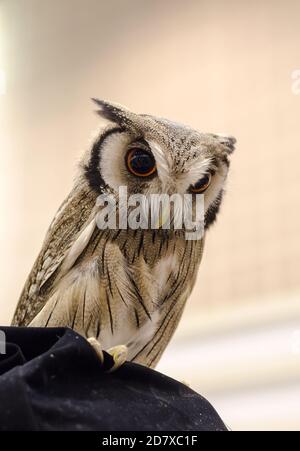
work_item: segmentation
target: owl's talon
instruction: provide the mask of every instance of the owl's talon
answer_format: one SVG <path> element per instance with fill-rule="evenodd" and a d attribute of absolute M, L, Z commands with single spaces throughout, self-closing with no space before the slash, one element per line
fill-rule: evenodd
<path fill-rule="evenodd" d="M 103 365 L 104 362 L 104 356 L 100 342 L 94 337 L 91 337 L 86 340 L 89 342 L 89 343 L 93 348 L 100 360 Z"/>
<path fill-rule="evenodd" d="M 123 345 L 118 345 L 116 346 L 111 348 L 107 350 L 107 353 L 111 355 L 113 359 L 114 363 L 114 365 L 107 371 L 108 373 L 112 372 L 116 370 L 120 367 L 126 362 L 128 354 L 128 350 L 127 346 Z M 89 343 L 93 348 L 100 360 L 103 365 L 104 362 L 104 356 L 102 348 L 100 343 L 95 337 L 91 337 L 87 339 Z"/>
<path fill-rule="evenodd" d="M 118 369 L 120 367 L 126 362 L 128 354 L 128 350 L 127 346 L 123 345 L 118 345 L 107 350 L 108 353 L 113 357 L 114 363 L 113 367 L 109 370 L 108 371 L 109 373 L 114 371 Z"/>

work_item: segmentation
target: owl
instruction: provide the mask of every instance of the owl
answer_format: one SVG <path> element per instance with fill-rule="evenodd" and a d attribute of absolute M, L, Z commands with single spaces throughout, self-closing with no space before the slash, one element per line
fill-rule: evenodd
<path fill-rule="evenodd" d="M 79 163 L 79 170 L 72 190 L 59 209 L 48 230 L 43 245 L 23 290 L 13 320 L 13 326 L 70 327 L 88 339 L 97 340 L 103 349 L 113 348 L 121 344 L 128 350 L 127 359 L 152 368 L 156 365 L 179 323 L 185 305 L 195 283 L 203 251 L 206 232 L 216 219 L 221 203 L 229 166 L 229 157 L 235 147 L 235 139 L 230 136 L 199 132 L 187 126 L 158 117 L 135 113 L 115 103 L 93 99 L 97 105 L 97 112 L 104 120 L 99 135 Z M 126 187 L 128 195 L 142 194 L 148 197 L 152 194 L 202 195 L 204 203 L 204 232 L 200 239 L 187 239 L 184 230 L 157 228 L 99 228 L 96 223 L 99 210 L 98 196 L 115 194 L 117 209 L 121 207 L 118 193 L 121 186 Z"/>

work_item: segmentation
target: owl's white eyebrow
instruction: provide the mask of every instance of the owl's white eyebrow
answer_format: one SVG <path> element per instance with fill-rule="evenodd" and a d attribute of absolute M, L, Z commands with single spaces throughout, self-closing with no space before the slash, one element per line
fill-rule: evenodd
<path fill-rule="evenodd" d="M 156 161 L 158 174 L 161 179 L 162 179 L 168 176 L 170 171 L 170 166 L 166 156 L 162 149 L 156 142 L 152 141 L 148 141 L 148 143 Z"/>
<path fill-rule="evenodd" d="M 189 170 L 189 176 L 196 181 L 198 180 L 209 172 L 210 172 L 216 168 L 213 164 L 213 158 L 209 157 L 202 160 L 200 160 L 194 163 L 193 164 Z"/>

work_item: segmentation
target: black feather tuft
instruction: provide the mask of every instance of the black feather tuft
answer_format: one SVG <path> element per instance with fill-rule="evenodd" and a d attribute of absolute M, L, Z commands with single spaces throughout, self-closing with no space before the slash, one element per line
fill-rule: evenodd
<path fill-rule="evenodd" d="M 205 230 L 209 230 L 208 229 L 216 220 L 217 215 L 220 209 L 221 204 L 223 196 L 223 190 L 221 190 L 213 204 L 209 207 L 205 215 Z"/>
<path fill-rule="evenodd" d="M 117 127 L 110 129 L 105 132 L 101 135 L 99 139 L 97 139 L 93 145 L 91 153 L 91 157 L 89 163 L 84 168 L 86 178 L 92 190 L 100 194 L 102 193 L 106 185 L 105 181 L 104 181 L 100 172 L 101 149 L 107 137 L 115 133 L 123 133 L 124 129 Z"/>
<path fill-rule="evenodd" d="M 128 122 L 128 118 L 126 116 L 125 111 L 122 107 L 115 104 L 110 103 L 104 100 L 100 100 L 95 98 L 90 99 L 97 104 L 96 105 L 100 108 L 96 112 L 99 116 L 112 122 L 116 123 L 121 126 L 127 123 Z"/>

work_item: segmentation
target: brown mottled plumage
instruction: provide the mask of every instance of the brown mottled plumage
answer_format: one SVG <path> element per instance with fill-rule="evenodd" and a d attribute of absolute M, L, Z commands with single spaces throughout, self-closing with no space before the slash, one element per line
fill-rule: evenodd
<path fill-rule="evenodd" d="M 155 366 L 174 332 L 182 314 L 185 303 L 194 285 L 202 255 L 204 240 L 186 240 L 184 230 L 108 230 L 100 230 L 95 223 L 99 207 L 95 204 L 100 193 L 117 193 L 119 186 L 126 186 L 129 194 L 179 193 L 184 194 L 206 174 L 211 174 L 211 182 L 204 195 L 205 213 L 205 230 L 215 220 L 222 198 L 223 189 L 229 166 L 228 155 L 234 150 L 234 138 L 211 134 L 200 133 L 186 126 L 151 116 L 135 114 L 120 106 L 102 101 L 97 101 L 100 115 L 109 121 L 92 147 L 84 156 L 80 166 L 80 173 L 70 194 L 59 210 L 50 227 L 39 255 L 25 285 L 13 319 L 13 325 L 48 326 L 68 326 L 87 337 L 97 337 L 104 349 L 123 343 L 128 346 L 128 359 L 149 366 Z M 154 156 L 157 168 L 156 176 L 143 179 L 130 174 L 124 162 L 126 153 L 132 145 L 145 147 Z"/>

